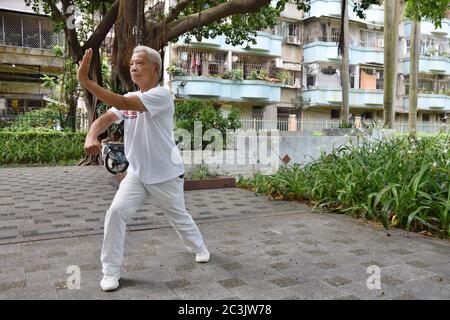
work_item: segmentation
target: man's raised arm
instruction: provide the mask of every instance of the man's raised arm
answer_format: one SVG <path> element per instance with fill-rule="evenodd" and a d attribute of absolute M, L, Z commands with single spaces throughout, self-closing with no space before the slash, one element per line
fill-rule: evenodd
<path fill-rule="evenodd" d="M 109 105 L 121 110 L 148 111 L 137 96 L 130 96 L 126 97 L 112 92 L 100 86 L 93 81 L 89 79 L 88 75 L 92 56 L 92 50 L 90 47 L 85 53 L 77 71 L 77 78 L 80 83 L 84 88 L 90 92 L 100 100 Z"/>

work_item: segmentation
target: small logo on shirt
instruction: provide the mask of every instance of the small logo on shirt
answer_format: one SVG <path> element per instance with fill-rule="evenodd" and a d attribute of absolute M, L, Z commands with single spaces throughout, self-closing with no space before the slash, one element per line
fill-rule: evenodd
<path fill-rule="evenodd" d="M 133 119 L 137 118 L 137 115 L 143 112 L 131 111 L 127 110 L 129 111 L 124 111 L 123 114 L 124 118 L 127 119 Z"/>

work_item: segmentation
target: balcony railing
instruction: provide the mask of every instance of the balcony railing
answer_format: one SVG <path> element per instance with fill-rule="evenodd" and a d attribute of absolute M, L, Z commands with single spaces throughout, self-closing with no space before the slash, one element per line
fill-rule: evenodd
<path fill-rule="evenodd" d="M 53 30 L 53 22 L 48 18 L 16 14 L 12 13 L 0 12 L 0 45 L 30 48 L 51 49 L 55 46 L 64 47 L 64 33 L 55 33 Z"/>

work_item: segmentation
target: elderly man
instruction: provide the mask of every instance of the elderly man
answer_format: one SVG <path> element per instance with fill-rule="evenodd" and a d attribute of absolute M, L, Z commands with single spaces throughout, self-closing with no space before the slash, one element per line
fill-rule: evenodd
<path fill-rule="evenodd" d="M 104 89 L 88 78 L 88 73 L 93 49 L 87 49 L 78 69 L 77 77 L 81 85 L 99 99 L 112 107 L 92 124 L 85 141 L 85 149 L 88 154 L 95 155 L 101 152 L 101 145 L 98 140 L 97 136 L 114 123 L 124 122 L 124 132 L 125 154 L 130 164 L 126 176 L 122 181 L 113 201 L 105 217 L 104 236 L 101 257 L 103 277 L 99 285 L 103 291 L 111 291 L 118 288 L 122 263 L 127 220 L 142 206 L 147 195 L 151 196 L 162 209 L 189 251 L 196 252 L 196 262 L 209 262 L 210 256 L 199 229 L 185 207 L 183 184 L 184 169 L 179 152 L 173 138 L 174 101 L 170 91 L 158 85 L 162 64 L 160 54 L 149 47 L 136 46 L 130 61 L 130 71 L 133 82 L 139 87 L 139 91 L 131 92 L 122 96 Z"/>

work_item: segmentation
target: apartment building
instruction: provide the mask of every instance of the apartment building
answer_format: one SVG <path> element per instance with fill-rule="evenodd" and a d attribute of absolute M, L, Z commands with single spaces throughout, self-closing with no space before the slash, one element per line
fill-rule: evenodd
<path fill-rule="evenodd" d="M 232 106 L 238 107 L 244 117 L 267 120 L 274 120 L 292 115 L 304 121 L 339 121 L 342 100 L 340 71 L 342 58 L 338 55 L 338 43 L 340 32 L 340 0 L 310 0 L 311 9 L 305 13 L 298 11 L 294 4 L 288 3 L 275 28 L 258 32 L 256 45 L 234 47 L 226 44 L 224 38 L 193 40 L 189 45 L 185 45 L 183 36 L 176 44 L 171 46 L 166 62 L 175 67 L 168 83 L 177 99 L 198 98 L 212 100 L 225 111 Z M 360 117 L 366 121 L 383 121 L 384 57 L 383 27 L 384 21 L 384 7 L 373 5 L 366 12 L 366 19 L 358 18 L 350 2 L 349 7 L 350 54 L 350 113 L 352 118 Z M 450 111 L 449 74 L 450 70 L 449 59 L 450 21 L 447 17 L 442 23 L 442 28 L 436 30 L 430 22 L 422 22 L 422 37 L 421 48 L 418 113 L 418 123 L 439 123 Z M 408 98 L 410 23 L 404 20 L 399 28 L 398 83 L 395 101 L 396 120 L 400 125 L 408 122 Z M 244 80 L 236 81 L 227 79 L 227 72 L 242 68 Z M 255 76 L 255 71 L 264 70 L 273 81 L 262 80 Z"/>
<path fill-rule="evenodd" d="M 421 22 L 420 28 L 421 32 L 419 70 L 418 101 L 418 122 L 423 124 L 430 123 L 430 124 L 442 122 L 446 115 L 450 115 L 450 10 L 441 24 L 441 28 L 436 29 L 432 23 L 425 21 Z M 403 26 L 404 39 L 402 45 L 403 52 L 402 61 L 403 79 L 404 85 L 400 86 L 404 89 L 403 104 L 404 108 L 408 109 L 409 102 L 408 100 L 409 86 L 410 64 L 411 24 L 409 21 L 405 21 Z"/>
<path fill-rule="evenodd" d="M 49 89 L 43 88 L 41 78 L 44 74 L 56 76 L 62 72 L 63 59 L 55 56 L 53 49 L 56 46 L 64 47 L 64 36 L 53 31 L 53 23 L 48 16 L 34 13 L 31 8 L 26 6 L 24 1 L 14 1 L 0 0 L 0 114 L 18 114 L 37 108 L 43 107 L 47 96 L 51 93 Z"/>
<path fill-rule="evenodd" d="M 311 120 L 339 120 L 342 100 L 341 71 L 342 58 L 338 54 L 338 43 L 340 35 L 340 1 L 316 1 L 312 0 L 310 12 L 305 13 L 302 24 L 303 38 L 303 77 L 302 81 L 303 117 L 306 121 Z M 376 120 L 383 118 L 383 65 L 384 61 L 383 50 L 383 11 L 381 7 L 373 6 L 367 11 L 367 20 L 362 20 L 356 16 L 349 3 L 349 39 L 350 89 L 349 106 L 352 117 L 359 116 L 363 118 Z"/>

